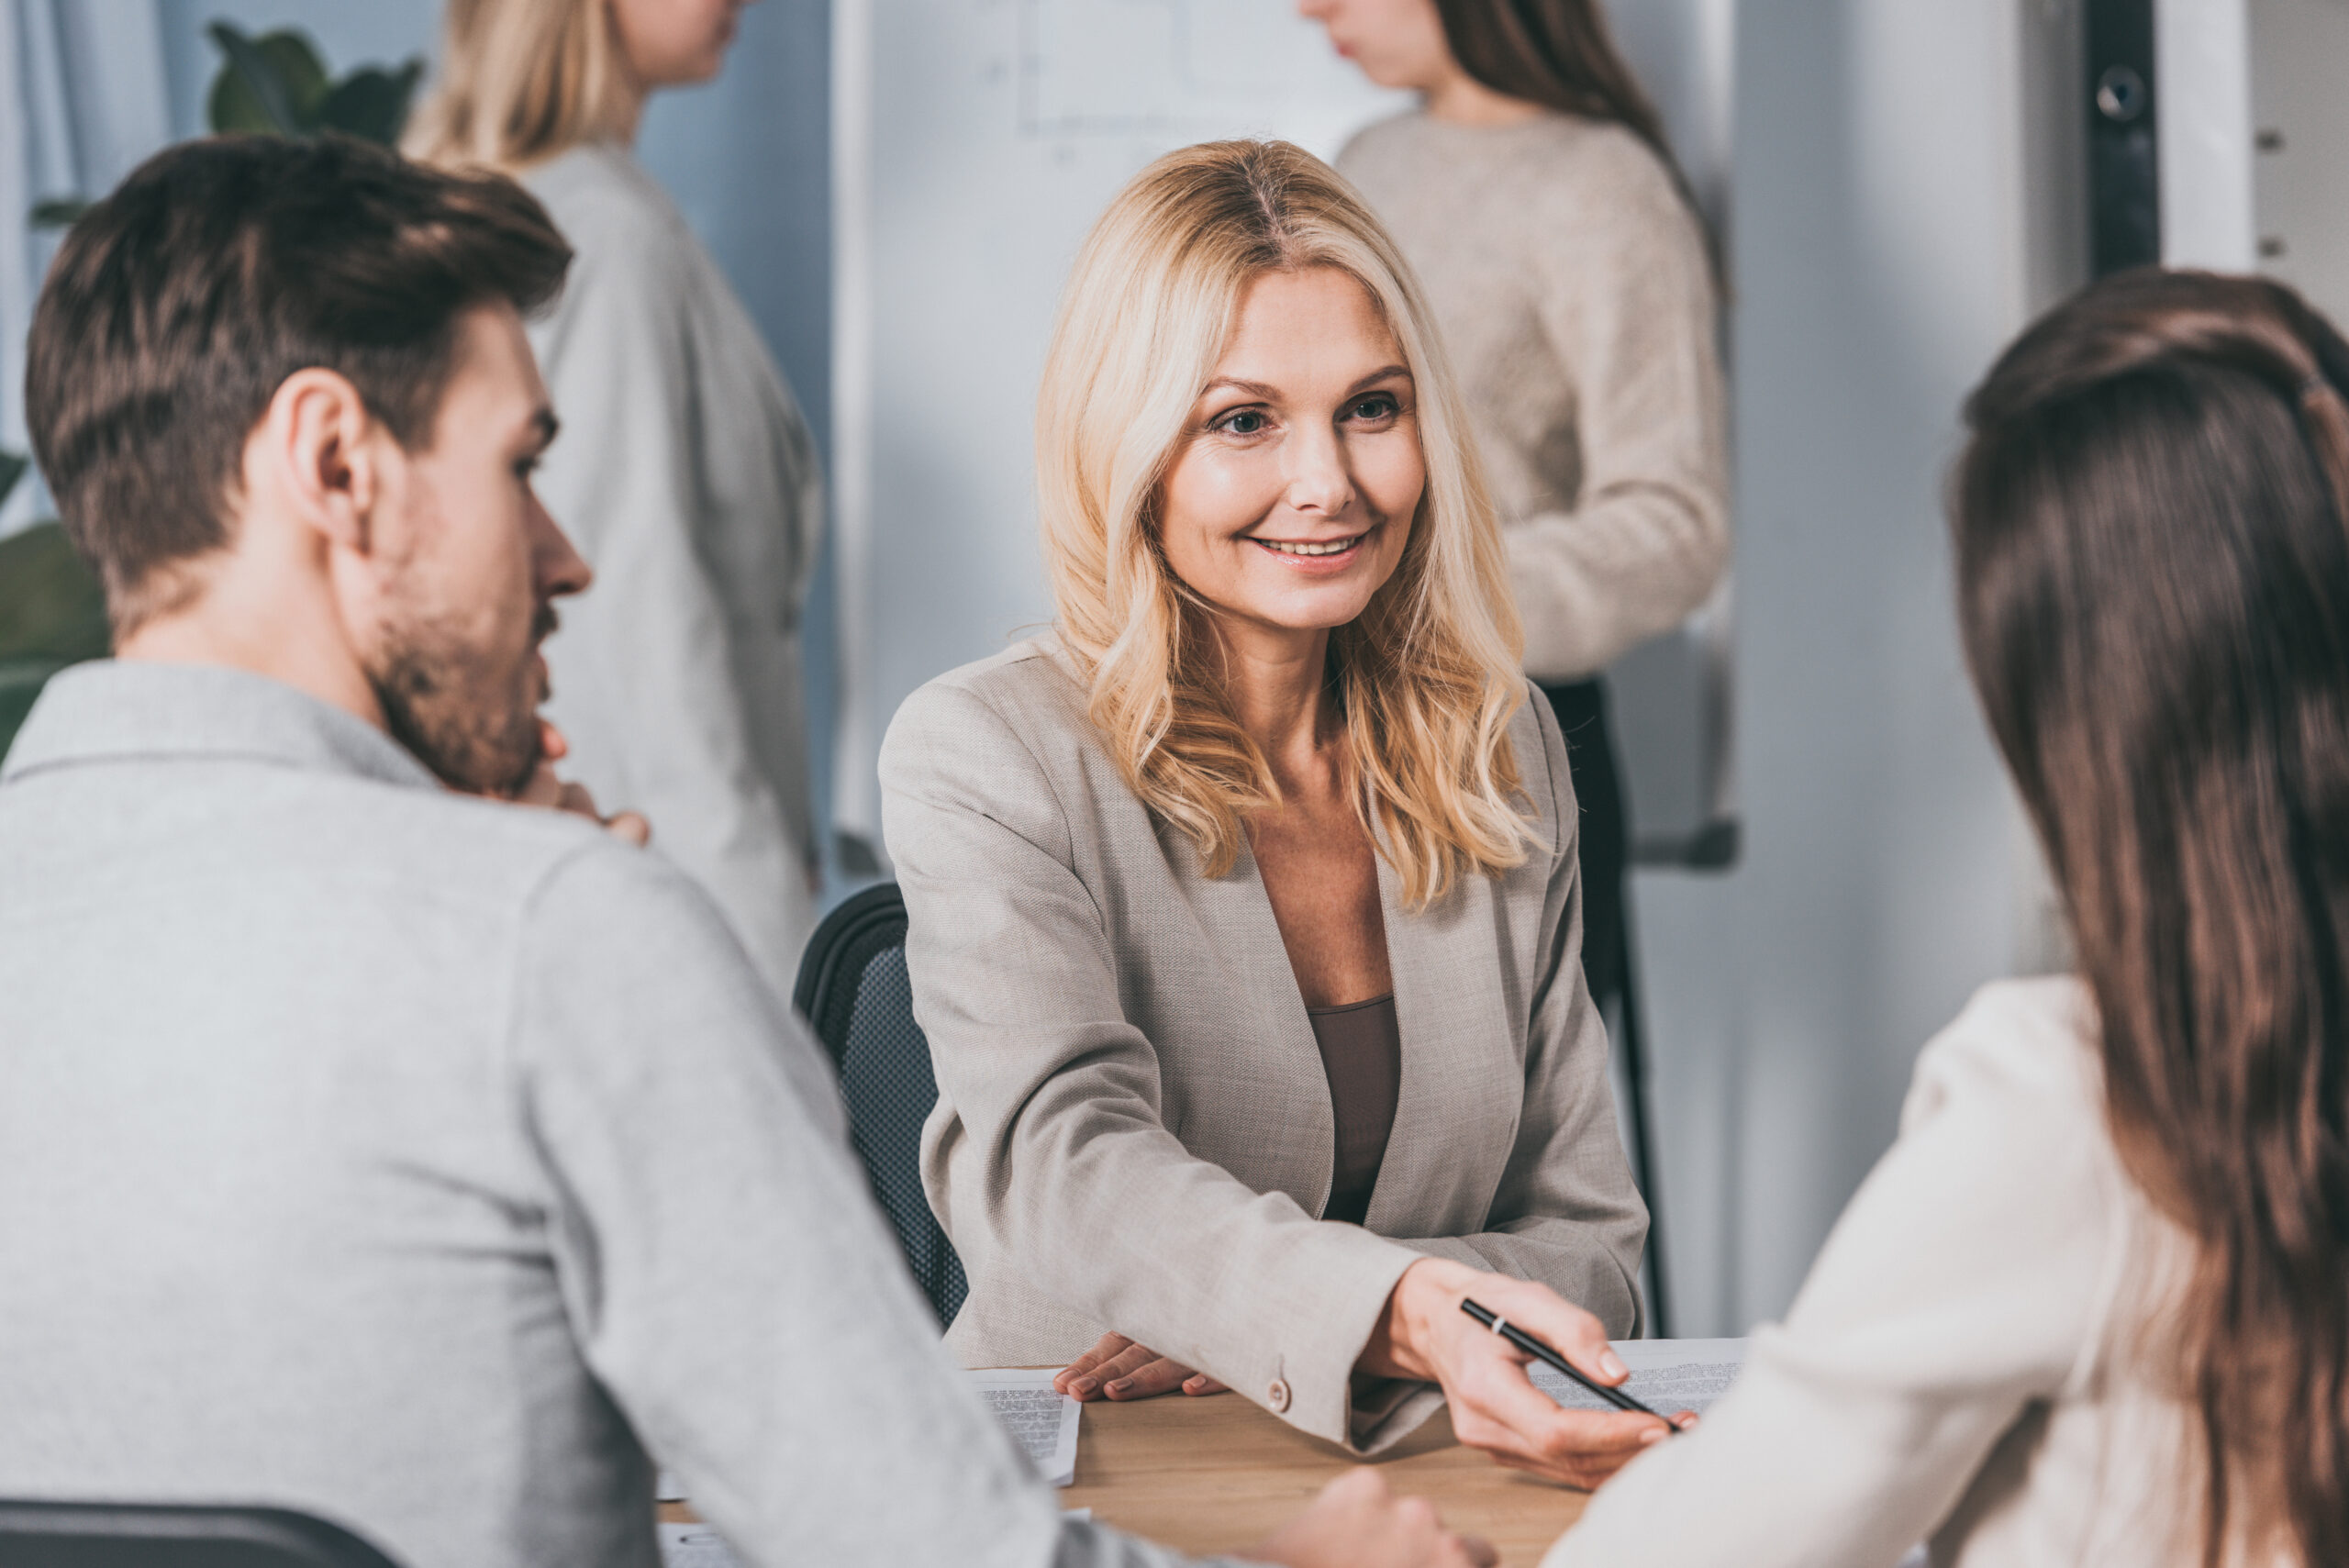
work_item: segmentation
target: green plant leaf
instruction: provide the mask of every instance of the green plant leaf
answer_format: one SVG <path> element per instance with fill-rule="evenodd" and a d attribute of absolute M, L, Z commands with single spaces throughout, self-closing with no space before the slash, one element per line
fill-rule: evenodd
<path fill-rule="evenodd" d="M 327 74 L 314 45 L 300 32 L 284 28 L 252 39 L 227 21 L 214 21 L 206 29 L 225 58 L 207 98 L 207 117 L 214 132 L 260 132 L 301 137 L 314 133 L 329 88 Z"/>
<path fill-rule="evenodd" d="M 51 228 L 70 227 L 86 211 L 90 204 L 81 198 L 51 198 L 36 203 L 30 211 L 28 221 L 33 228 Z"/>
<path fill-rule="evenodd" d="M 372 66 L 357 70 L 335 83 L 321 104 L 319 126 L 383 145 L 395 145 L 405 125 L 414 92 L 422 73 L 424 63 L 420 58 L 408 61 L 395 72 Z"/>
<path fill-rule="evenodd" d="M 61 664 L 106 656 L 112 645 L 103 591 L 96 577 L 73 550 L 60 524 L 49 520 L 0 539 L 0 662 L 47 662 Z"/>
<path fill-rule="evenodd" d="M 112 647 L 102 590 L 95 575 L 74 553 L 60 525 L 50 520 L 0 539 L 0 758 L 4 756 L 47 679 L 72 663 L 107 656 Z M 23 459 L 1 453 L 22 472 Z"/>
<path fill-rule="evenodd" d="M 0 449 L 0 504 L 4 504 L 29 466 L 29 461 L 25 455 Z"/>

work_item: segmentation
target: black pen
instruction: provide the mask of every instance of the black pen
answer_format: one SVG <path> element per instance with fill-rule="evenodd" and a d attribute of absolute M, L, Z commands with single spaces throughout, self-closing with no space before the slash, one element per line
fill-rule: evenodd
<path fill-rule="evenodd" d="M 1664 1421 L 1669 1430 L 1677 1433 L 1679 1427 L 1657 1411 L 1619 1389 L 1599 1383 L 1569 1362 L 1554 1350 L 1506 1320 L 1472 1298 L 1463 1299 L 1462 1311 L 1516 1347 L 1560 1373 L 1620 1409 L 1650 1416 Z"/>

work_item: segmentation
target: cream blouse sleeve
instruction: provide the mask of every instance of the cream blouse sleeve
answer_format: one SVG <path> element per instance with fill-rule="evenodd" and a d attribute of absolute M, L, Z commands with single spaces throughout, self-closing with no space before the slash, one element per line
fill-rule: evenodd
<path fill-rule="evenodd" d="M 1741 1381 L 1691 1435 L 1662 1443 L 1602 1487 L 1579 1523 L 1542 1560 L 1547 1568 L 1890 1568 L 1950 1515 L 1995 1447 L 2032 1402 L 2055 1398 L 2090 1373 L 2127 1252 L 2120 1173 L 2100 1124 L 2100 1098 L 2078 1038 L 2042 999 L 2064 981 L 1990 986 L 1921 1056 L 1898 1140 L 1842 1216 L 1783 1326 L 1758 1331 Z"/>

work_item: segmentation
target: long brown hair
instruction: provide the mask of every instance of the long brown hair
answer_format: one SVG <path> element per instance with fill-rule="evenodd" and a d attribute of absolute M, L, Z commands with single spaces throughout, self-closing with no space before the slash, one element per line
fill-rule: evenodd
<path fill-rule="evenodd" d="M 2203 1562 L 2220 1563 L 2232 1538 L 2288 1543 L 2307 1564 L 2349 1563 L 2349 344 L 2288 288 L 2264 280 L 2148 270 L 2105 280 L 2047 316 L 2008 351 L 1967 405 L 1973 439 L 1958 471 L 1954 517 L 1964 637 L 1976 685 L 2054 869 L 2099 1018 L 2108 1118 L 2126 1170 L 2193 1244 L 2169 1332 L 2206 1450 Z"/>
<path fill-rule="evenodd" d="M 1621 126 L 1654 151 L 1703 229 L 1703 216 L 1684 171 L 1674 153 L 1655 106 L 1616 47 L 1597 0 L 1435 0 L 1448 46 L 1468 75 L 1493 91 L 1562 113 Z"/>

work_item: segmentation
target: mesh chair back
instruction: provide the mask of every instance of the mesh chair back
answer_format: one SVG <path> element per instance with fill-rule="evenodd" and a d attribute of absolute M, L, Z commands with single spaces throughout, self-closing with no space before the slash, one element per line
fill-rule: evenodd
<path fill-rule="evenodd" d="M 341 1527 L 289 1509 L 48 1502 L 0 1499 L 0 1568 L 397 1568 L 391 1559 Z"/>
<path fill-rule="evenodd" d="M 918 1173 L 919 1137 L 938 1095 L 927 1040 L 915 1021 L 904 950 L 907 922 L 901 897 L 893 883 L 863 891 L 831 912 L 809 941 L 796 986 L 795 1002 L 829 1053 L 840 1073 L 854 1144 L 911 1269 L 943 1325 L 951 1324 L 968 1291 L 961 1262 L 930 1208 Z"/>

